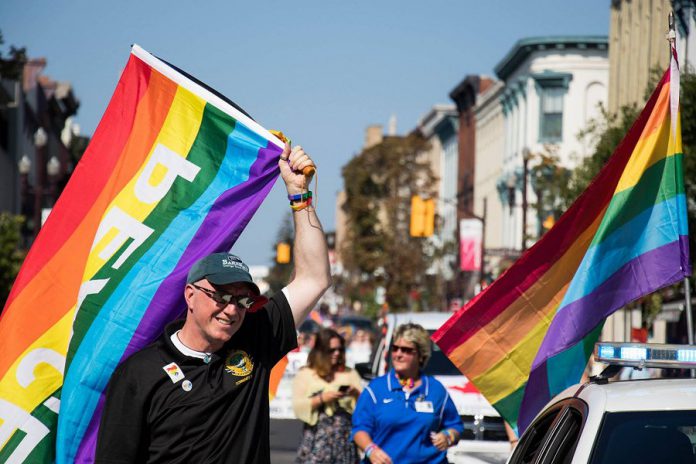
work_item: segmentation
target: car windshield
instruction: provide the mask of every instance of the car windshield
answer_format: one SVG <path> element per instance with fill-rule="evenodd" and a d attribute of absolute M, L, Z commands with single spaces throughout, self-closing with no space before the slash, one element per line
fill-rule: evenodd
<path fill-rule="evenodd" d="M 606 413 L 603 420 L 590 462 L 594 464 L 606 464 L 620 462 L 643 463 L 663 462 L 676 463 L 694 463 L 694 444 L 696 444 L 696 411 L 635 411 L 625 412 Z"/>

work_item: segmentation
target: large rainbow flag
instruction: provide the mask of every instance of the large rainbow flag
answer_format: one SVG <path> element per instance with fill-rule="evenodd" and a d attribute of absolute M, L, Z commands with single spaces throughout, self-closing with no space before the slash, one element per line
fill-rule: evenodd
<path fill-rule="evenodd" d="M 679 74 L 675 58 L 637 120 L 604 168 L 552 229 L 497 280 L 456 313 L 432 338 L 509 423 L 523 431 L 534 417 L 553 396 L 579 381 L 606 317 L 629 302 L 664 286 L 680 281 L 691 272 L 688 254 L 688 232 L 682 166 L 681 131 L 678 110 Z"/>
<path fill-rule="evenodd" d="M 225 98 L 135 45 L 117 88 L 87 150 L 24 262 L 0 319 L 0 462 L 92 462 L 105 387 L 117 364 L 159 336 L 165 324 L 184 313 L 183 289 L 188 269 L 199 258 L 212 252 L 229 250 L 271 188 L 278 175 L 277 163 L 283 144 Z"/>

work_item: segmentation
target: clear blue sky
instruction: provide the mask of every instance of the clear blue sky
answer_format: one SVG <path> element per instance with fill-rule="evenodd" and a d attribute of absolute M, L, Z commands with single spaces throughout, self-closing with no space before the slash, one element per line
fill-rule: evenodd
<path fill-rule="evenodd" d="M 437 0 L 416 2 L 408 0 L 344 1 L 323 0 L 271 1 L 208 0 L 200 2 L 187 1 L 0 0 L 0 27 L 5 39 L 4 52 L 9 45 L 26 46 L 31 57 L 47 57 L 46 74 L 57 80 L 71 81 L 81 104 L 77 119 L 84 133 L 92 134 L 110 98 L 133 43 L 172 62 L 234 100 L 264 126 L 282 130 L 314 156 L 319 170 L 319 214 L 326 230 L 334 229 L 335 195 L 342 187 L 341 167 L 361 149 L 366 125 L 377 123 L 386 126 L 391 113 L 397 116 L 399 133 L 409 132 L 434 103 L 451 103 L 447 94 L 468 74 L 493 74 L 493 68 L 520 38 L 549 35 L 608 35 L 610 0 L 468 0 Z M 271 264 L 277 229 L 288 208 L 279 181 L 234 248 L 248 264 Z"/>

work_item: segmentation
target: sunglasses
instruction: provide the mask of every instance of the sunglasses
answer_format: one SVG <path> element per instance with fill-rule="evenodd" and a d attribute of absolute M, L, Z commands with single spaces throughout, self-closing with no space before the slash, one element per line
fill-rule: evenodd
<path fill-rule="evenodd" d="M 417 349 L 409 347 L 397 345 L 392 345 L 391 348 L 391 352 L 396 354 L 399 350 L 400 351 L 405 354 L 410 355 L 412 355 L 416 353 Z"/>
<path fill-rule="evenodd" d="M 218 304 L 226 306 L 230 304 L 234 304 L 238 308 L 246 310 L 251 309 L 255 302 L 255 298 L 247 295 L 233 295 L 211 290 L 194 284 L 190 284 L 195 288 L 201 291 Z"/>
<path fill-rule="evenodd" d="M 345 348 L 341 347 L 336 347 L 338 348 L 330 348 L 327 350 L 331 353 L 336 352 L 343 353 L 345 352 Z"/>

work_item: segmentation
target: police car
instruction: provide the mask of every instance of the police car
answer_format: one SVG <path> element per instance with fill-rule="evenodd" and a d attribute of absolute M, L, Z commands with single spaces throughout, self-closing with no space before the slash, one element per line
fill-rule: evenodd
<path fill-rule="evenodd" d="M 448 450 L 448 461 L 453 464 L 504 464 L 510 453 L 510 446 L 505 430 L 503 420 L 486 399 L 451 362 L 437 345 L 433 344 L 431 357 L 424 369 L 425 374 L 433 376 L 446 387 L 464 424 L 465 433 L 458 444 Z M 355 364 L 356 368 L 363 378 L 368 379 L 383 375 L 390 369 L 391 358 L 389 353 L 394 331 L 400 325 L 407 323 L 415 323 L 420 325 L 432 335 L 452 314 L 436 312 L 389 314 L 381 327 L 381 335 L 374 347 L 370 363 Z"/>
<path fill-rule="evenodd" d="M 588 383 L 571 387 L 553 399 L 537 416 L 524 433 L 508 462 L 512 464 L 529 463 L 567 463 L 571 464 L 648 463 L 696 463 L 696 378 L 668 378 L 619 381 L 608 381 L 623 369 L 670 368 L 685 369 L 696 368 L 696 346 L 619 343 L 598 343 L 595 347 L 595 360 L 609 365 L 602 374 L 591 378 Z"/>

